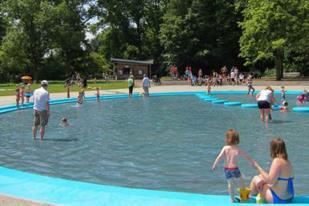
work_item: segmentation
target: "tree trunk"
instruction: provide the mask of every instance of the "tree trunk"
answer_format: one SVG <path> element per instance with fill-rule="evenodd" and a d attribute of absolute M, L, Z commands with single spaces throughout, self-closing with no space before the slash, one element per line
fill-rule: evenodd
<path fill-rule="evenodd" d="M 282 80 L 283 76 L 283 58 L 284 56 L 283 49 L 279 48 L 275 51 L 275 60 L 276 76 L 276 80 L 278 81 Z"/>
<path fill-rule="evenodd" d="M 33 83 L 38 82 L 38 69 L 37 65 L 34 65 L 33 68 L 32 72 L 33 78 L 33 82 L 35 82 Z"/>

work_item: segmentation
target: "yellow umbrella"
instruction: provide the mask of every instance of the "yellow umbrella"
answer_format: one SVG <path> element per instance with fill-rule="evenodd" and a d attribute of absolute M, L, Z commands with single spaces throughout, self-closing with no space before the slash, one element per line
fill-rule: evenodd
<path fill-rule="evenodd" d="M 22 75 L 21 80 L 32 80 L 32 77 L 30 76 L 23 76 Z"/>

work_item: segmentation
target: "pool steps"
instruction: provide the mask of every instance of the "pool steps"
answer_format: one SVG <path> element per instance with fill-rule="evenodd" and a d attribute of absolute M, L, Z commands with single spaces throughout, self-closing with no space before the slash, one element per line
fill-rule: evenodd
<path fill-rule="evenodd" d="M 258 108 L 258 107 L 257 103 L 247 103 L 235 102 L 221 99 L 216 97 L 215 95 L 220 94 L 220 95 L 225 94 L 247 94 L 247 92 L 241 91 L 215 91 L 217 92 L 213 92 L 212 95 L 208 95 L 205 91 L 204 94 L 199 94 L 201 93 L 196 94 L 197 97 L 204 101 L 210 102 L 214 104 L 222 104 L 225 106 L 239 106 L 242 108 Z M 305 113 L 309 113 L 309 107 L 295 107 L 291 109 L 294 112 Z M 281 110 L 280 109 L 281 105 L 277 104 L 276 104 L 272 106 L 272 110 L 275 111 Z M 300 93 L 300 91 L 290 91 L 286 93 L 288 94 L 292 94 L 296 95 Z M 280 94 L 279 90 L 274 93 L 276 94 Z"/>

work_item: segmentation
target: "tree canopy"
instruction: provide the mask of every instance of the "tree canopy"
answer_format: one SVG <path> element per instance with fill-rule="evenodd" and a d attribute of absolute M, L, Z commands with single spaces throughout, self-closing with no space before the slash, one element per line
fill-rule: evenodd
<path fill-rule="evenodd" d="M 272 60 L 275 64 L 277 73 L 276 74 L 277 79 L 280 80 L 283 76 L 283 68 L 294 68 L 304 73 L 309 61 L 308 54 L 309 38 L 308 34 L 309 28 L 309 20 L 308 16 L 309 12 L 309 2 L 305 0 L 293 0 L 283 1 L 277 0 L 273 1 L 263 0 L 249 0 L 245 2 L 245 7 L 242 11 L 244 18 L 240 25 L 243 31 L 240 40 L 240 55 L 245 58 L 247 64 L 254 64 L 260 61 L 267 60 Z"/>
<path fill-rule="evenodd" d="M 309 2 L 304 0 L 162 0 L 5 0 L 0 0 L 0 81 L 9 81 L 14 80 L 25 74 L 33 75 L 34 79 L 62 79 L 76 71 L 80 72 L 85 75 L 91 74 L 95 75 L 110 71 L 112 66 L 110 61 L 110 57 L 143 60 L 154 59 L 154 74 L 164 75 L 170 66 L 177 65 L 181 73 L 187 65 L 191 65 L 196 72 L 200 68 L 209 73 L 225 65 L 229 67 L 235 65 L 244 70 L 254 69 L 263 71 L 267 68 L 276 68 L 276 75 L 278 80 L 282 78 L 284 71 L 298 71 L 304 74 L 309 74 L 309 56 Z"/>

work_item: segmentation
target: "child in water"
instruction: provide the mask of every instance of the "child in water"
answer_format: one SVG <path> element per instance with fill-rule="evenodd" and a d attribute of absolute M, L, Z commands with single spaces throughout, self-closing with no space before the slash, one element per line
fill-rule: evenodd
<path fill-rule="evenodd" d="M 286 99 L 286 93 L 285 88 L 283 85 L 281 88 L 281 100 L 283 103 Z"/>
<path fill-rule="evenodd" d="M 26 102 L 29 103 L 30 99 L 30 98 L 32 95 L 31 85 L 29 82 L 26 86 L 25 92 Z"/>
<path fill-rule="evenodd" d="M 250 91 L 251 92 L 251 96 L 253 96 L 254 92 L 255 92 L 255 88 L 253 86 L 253 80 L 252 75 L 249 75 L 247 79 L 248 92 L 247 95 L 250 95 Z"/>
<path fill-rule="evenodd" d="M 297 104 L 300 105 L 306 103 L 307 99 L 307 92 L 305 89 L 304 92 L 298 96 L 297 97 Z"/>
<path fill-rule="evenodd" d="M 81 90 L 78 95 L 77 102 L 79 104 L 83 104 L 84 100 L 84 96 L 85 96 L 84 90 Z"/>
<path fill-rule="evenodd" d="M 23 84 L 19 89 L 19 93 L 22 106 L 24 106 L 25 94 L 25 87 Z"/>
<path fill-rule="evenodd" d="M 234 202 L 234 181 L 239 178 L 241 188 L 245 188 L 245 185 L 244 180 L 238 166 L 237 161 L 238 157 L 240 156 L 248 160 L 248 162 L 252 164 L 253 166 L 253 160 L 244 152 L 237 146 L 240 142 L 239 137 L 239 133 L 233 129 L 229 129 L 226 133 L 225 142 L 226 146 L 223 147 L 220 153 L 217 157 L 214 163 L 213 162 L 212 170 L 215 170 L 218 163 L 223 157 L 224 159 L 224 171 L 225 175 L 228 185 L 228 190 L 230 195 L 231 201 L 232 202 Z"/>
<path fill-rule="evenodd" d="M 211 83 L 212 85 L 211 80 L 210 78 L 207 83 L 207 94 L 210 95 L 211 93 Z"/>
<path fill-rule="evenodd" d="M 19 108 L 20 96 L 20 90 L 19 86 L 15 88 L 17 89 L 15 90 L 16 92 L 16 107 Z"/>
<path fill-rule="evenodd" d="M 288 102 L 287 101 L 283 101 L 282 104 L 282 106 L 280 108 L 280 112 L 288 112 Z"/>
<path fill-rule="evenodd" d="M 61 120 L 60 126 L 61 125 L 62 127 L 66 127 L 70 126 L 68 122 L 68 119 L 65 117 L 64 116 Z"/>
<path fill-rule="evenodd" d="M 96 96 L 97 102 L 100 102 L 100 91 L 98 87 L 96 89 Z"/>

